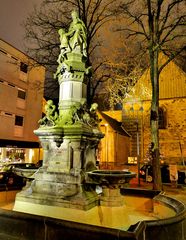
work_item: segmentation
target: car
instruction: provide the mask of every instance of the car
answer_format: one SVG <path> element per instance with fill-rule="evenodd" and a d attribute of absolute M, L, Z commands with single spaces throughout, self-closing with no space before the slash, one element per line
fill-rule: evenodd
<path fill-rule="evenodd" d="M 153 182 L 153 172 L 152 165 L 148 164 L 144 164 L 140 169 L 140 170 L 139 174 L 142 179 L 147 182 Z M 161 172 L 162 182 L 165 183 L 170 183 L 170 176 L 169 165 L 165 164 L 164 164 L 160 166 Z M 184 171 L 179 171 L 178 169 L 178 181 L 177 179 L 178 184 L 186 184 L 186 175 Z"/>
<path fill-rule="evenodd" d="M 16 168 L 20 169 L 31 169 L 36 168 L 35 164 L 33 163 L 9 163 L 9 164 L 2 165 L 4 166 L 0 169 L 0 186 L 5 185 L 9 187 L 12 186 L 17 186 L 22 187 L 26 185 L 26 178 L 23 177 L 16 174 L 16 172 L 14 171 Z"/>

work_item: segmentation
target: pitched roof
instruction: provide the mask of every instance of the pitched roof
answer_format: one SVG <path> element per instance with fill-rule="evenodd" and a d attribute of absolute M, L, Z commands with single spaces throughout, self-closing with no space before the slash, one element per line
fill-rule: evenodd
<path fill-rule="evenodd" d="M 186 97 L 186 73 L 173 61 L 171 61 L 162 71 L 160 75 L 159 82 L 159 98 L 162 99 L 169 98 L 182 97 Z M 150 76 L 150 69 L 148 68 L 137 82 L 135 86 L 132 88 L 127 97 L 124 101 L 135 98 L 139 98 L 142 100 L 151 100 L 151 89 L 152 89 L 151 85 Z M 163 63 L 167 60 L 167 56 L 166 56 L 162 54 L 161 53 L 159 61 Z"/>
<path fill-rule="evenodd" d="M 102 112 L 99 112 L 100 114 L 110 126 L 110 127 L 118 133 L 125 136 L 130 137 L 129 133 L 122 127 L 122 123 L 117 121 L 117 120 L 114 119 Z"/>

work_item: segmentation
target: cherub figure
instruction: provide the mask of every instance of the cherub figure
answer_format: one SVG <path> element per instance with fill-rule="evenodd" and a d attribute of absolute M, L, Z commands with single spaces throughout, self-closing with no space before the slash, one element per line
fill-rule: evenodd
<path fill-rule="evenodd" d="M 70 45 L 69 47 L 68 33 L 66 33 L 64 29 L 59 29 L 58 34 L 59 32 L 60 38 L 60 43 L 61 41 L 60 48 L 60 53 L 57 60 L 58 64 L 59 64 L 56 72 L 54 75 L 54 78 L 56 78 L 60 75 L 62 70 L 63 70 L 63 64 L 66 59 L 67 61 L 67 53 L 71 52 Z"/>
<path fill-rule="evenodd" d="M 58 118 L 58 113 L 54 110 L 56 110 L 56 106 L 54 105 L 52 100 L 48 100 L 46 105 L 45 106 L 45 111 L 46 115 L 41 119 L 39 121 L 40 124 L 43 125 L 47 125 L 52 126 L 50 125 L 54 126 L 56 121 Z"/>
<path fill-rule="evenodd" d="M 92 120 L 92 124 L 96 126 L 100 123 L 101 120 L 99 118 L 97 114 L 98 104 L 97 103 L 93 103 L 90 108 L 90 115 Z"/>

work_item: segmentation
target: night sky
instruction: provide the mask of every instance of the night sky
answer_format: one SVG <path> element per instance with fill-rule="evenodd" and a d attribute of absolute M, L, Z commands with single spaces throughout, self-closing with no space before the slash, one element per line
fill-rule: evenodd
<path fill-rule="evenodd" d="M 43 1 L 41 0 L 0 0 L 0 38 L 14 46 L 22 51 L 24 51 L 24 46 L 23 42 L 24 34 L 24 29 L 21 25 L 28 15 L 33 10 L 33 6 L 37 4 L 38 5 Z"/>

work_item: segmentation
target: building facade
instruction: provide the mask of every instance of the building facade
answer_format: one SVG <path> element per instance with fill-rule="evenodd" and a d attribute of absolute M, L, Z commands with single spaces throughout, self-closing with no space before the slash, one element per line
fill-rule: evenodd
<path fill-rule="evenodd" d="M 98 156 L 97 158 L 99 162 L 99 168 L 104 169 L 123 169 L 126 164 L 127 164 L 128 160 L 130 144 L 130 136 L 127 132 L 122 126 L 122 122 L 118 121 L 113 118 L 102 112 L 99 112 L 98 115 L 101 120 L 99 127 L 104 136 L 101 140 L 99 145 L 98 152 Z"/>
<path fill-rule="evenodd" d="M 36 66 L 36 62 L 20 51 L 4 41 L 0 39 L 0 161 L 14 161 L 18 160 L 25 161 L 35 161 L 39 160 L 39 142 L 33 131 L 38 128 L 38 121 L 42 115 L 42 108 L 43 88 L 45 76 L 45 68 L 41 66 Z"/>
<path fill-rule="evenodd" d="M 161 161 L 167 163 L 181 163 L 186 160 L 186 73 L 172 61 L 163 69 L 163 70 L 160 76 L 159 85 L 160 85 L 159 100 L 159 131 L 160 157 Z M 130 143 L 129 159 L 136 159 L 138 155 L 141 163 L 150 161 L 150 146 L 151 142 L 150 123 L 151 93 L 151 86 L 149 69 L 147 69 L 128 95 L 128 97 L 124 99 L 122 111 L 117 111 L 117 113 L 107 112 L 108 115 L 117 119 L 121 119 L 122 117 L 123 126 L 131 136 Z M 161 56 L 160 61 L 165 61 L 166 56 Z"/>

